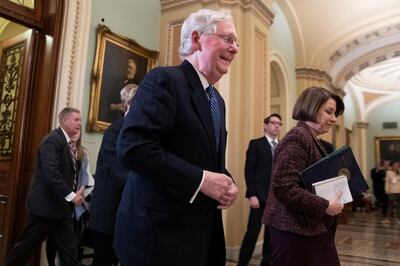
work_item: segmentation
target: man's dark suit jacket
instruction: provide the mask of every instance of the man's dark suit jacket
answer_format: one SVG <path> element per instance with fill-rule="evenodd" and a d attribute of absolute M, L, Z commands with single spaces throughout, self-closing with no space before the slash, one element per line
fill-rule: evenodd
<path fill-rule="evenodd" d="M 246 156 L 245 171 L 245 177 L 247 190 L 246 191 L 246 197 L 249 198 L 253 196 L 256 196 L 260 202 L 266 202 L 268 196 L 268 192 L 270 185 L 271 174 L 272 166 L 272 154 L 271 147 L 266 137 L 265 136 L 260 138 L 251 140 L 248 148 Z"/>
<path fill-rule="evenodd" d="M 217 93 L 222 125 L 219 153 L 217 151 L 210 106 L 206 93 L 194 68 L 188 61 L 184 61 L 180 66 L 156 68 L 149 72 L 140 85 L 130 110 L 126 117 L 118 142 L 117 151 L 119 157 L 130 171 L 118 211 L 117 217 L 114 247 L 122 265 L 190 265 L 194 266 L 215 265 L 225 265 L 225 246 L 221 214 L 217 208 L 217 202 L 199 192 L 192 204 L 188 203 L 200 185 L 203 169 L 226 174 L 225 163 L 226 130 L 225 125 L 225 108 L 223 98 Z M 207 257 L 213 264 L 208 264 Z"/>
<path fill-rule="evenodd" d="M 70 150 L 66 139 L 61 128 L 57 128 L 48 134 L 43 140 L 38 149 L 36 165 L 35 175 L 32 181 L 28 195 L 27 207 L 29 212 L 46 218 L 57 219 L 72 218 L 73 208 L 73 204 L 65 200 L 65 197 L 72 192 L 73 183 L 75 174 Z"/>
<path fill-rule="evenodd" d="M 111 124 L 106 130 L 104 134 L 97 161 L 95 180 L 95 186 L 90 204 L 90 221 L 89 228 L 105 234 L 113 235 L 114 231 L 116 215 L 123 189 L 125 185 L 128 172 L 127 168 L 124 167 L 121 161 L 117 160 L 116 145 L 119 133 L 123 123 L 123 116 L 121 116 Z"/>

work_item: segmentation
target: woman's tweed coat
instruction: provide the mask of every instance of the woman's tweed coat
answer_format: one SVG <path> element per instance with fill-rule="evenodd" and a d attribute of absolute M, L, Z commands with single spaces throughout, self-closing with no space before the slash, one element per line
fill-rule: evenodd
<path fill-rule="evenodd" d="M 329 205 L 328 201 L 311 193 L 304 189 L 298 175 L 298 173 L 323 157 L 316 138 L 312 133 L 310 127 L 304 122 L 298 122 L 296 126 L 290 130 L 280 142 L 275 152 L 272 173 L 272 181 L 263 219 L 263 223 L 280 230 L 286 231 L 308 236 L 326 233 L 333 223 L 333 217 L 326 214 L 325 211 Z"/>

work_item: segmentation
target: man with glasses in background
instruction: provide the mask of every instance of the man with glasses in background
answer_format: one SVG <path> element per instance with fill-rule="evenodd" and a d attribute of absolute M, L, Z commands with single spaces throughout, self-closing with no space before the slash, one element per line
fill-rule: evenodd
<path fill-rule="evenodd" d="M 280 132 L 281 122 L 281 115 L 274 113 L 264 119 L 264 136 L 250 141 L 246 156 L 245 171 L 246 189 L 246 196 L 249 200 L 250 210 L 247 229 L 240 250 L 238 266 L 247 266 L 250 261 L 256 245 L 257 239 L 261 229 L 261 221 L 264 211 L 268 195 L 270 185 L 272 166 L 274 151 L 278 143 L 278 136 Z M 264 229 L 264 240 L 262 252 L 262 260 L 260 265 L 265 266 L 270 264 L 270 238 L 267 225 Z"/>

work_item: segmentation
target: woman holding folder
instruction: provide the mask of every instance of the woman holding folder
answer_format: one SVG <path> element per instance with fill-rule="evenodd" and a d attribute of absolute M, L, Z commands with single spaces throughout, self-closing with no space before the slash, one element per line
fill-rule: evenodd
<path fill-rule="evenodd" d="M 334 241 L 334 216 L 339 214 L 343 208 L 339 195 L 327 200 L 312 193 L 305 189 L 300 180 L 299 173 L 306 168 L 328 154 L 317 138 L 322 134 L 327 133 L 344 110 L 344 104 L 340 97 L 323 88 L 312 87 L 305 90 L 298 98 L 293 109 L 292 118 L 298 121 L 297 125 L 289 131 L 281 141 L 275 151 L 272 173 L 272 180 L 270 192 L 264 213 L 263 222 L 270 227 L 272 265 L 287 266 L 321 266 L 336 266 L 340 264 Z"/>

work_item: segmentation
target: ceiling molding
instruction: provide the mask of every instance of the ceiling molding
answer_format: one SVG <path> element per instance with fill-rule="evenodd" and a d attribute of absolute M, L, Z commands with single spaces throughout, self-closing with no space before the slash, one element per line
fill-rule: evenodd
<path fill-rule="evenodd" d="M 275 15 L 271 9 L 264 1 L 260 0 L 160 0 L 161 4 L 161 12 L 168 11 L 176 9 L 181 9 L 184 7 L 200 4 L 204 8 L 213 4 L 215 4 L 221 7 L 225 8 L 239 7 L 246 11 L 249 10 L 253 12 L 259 16 L 263 20 L 267 23 L 268 27 L 272 25 L 273 19 Z"/>
<path fill-rule="evenodd" d="M 353 60 L 346 63 L 336 74 L 329 72 L 333 80 L 333 84 L 338 87 L 344 87 L 347 82 L 353 77 L 363 70 L 369 67 L 372 67 L 385 61 L 395 58 L 400 57 L 400 43 L 396 43 L 398 44 L 389 45 L 380 49 L 361 55 L 357 58 L 353 59 Z"/>
<path fill-rule="evenodd" d="M 345 56 L 351 52 L 361 47 L 361 46 L 368 45 L 372 42 L 376 41 L 385 37 L 400 33 L 400 23 L 398 23 L 382 27 L 366 33 L 348 42 L 344 46 L 338 47 L 336 51 L 329 57 L 329 62 L 332 67 L 340 58 Z"/>

